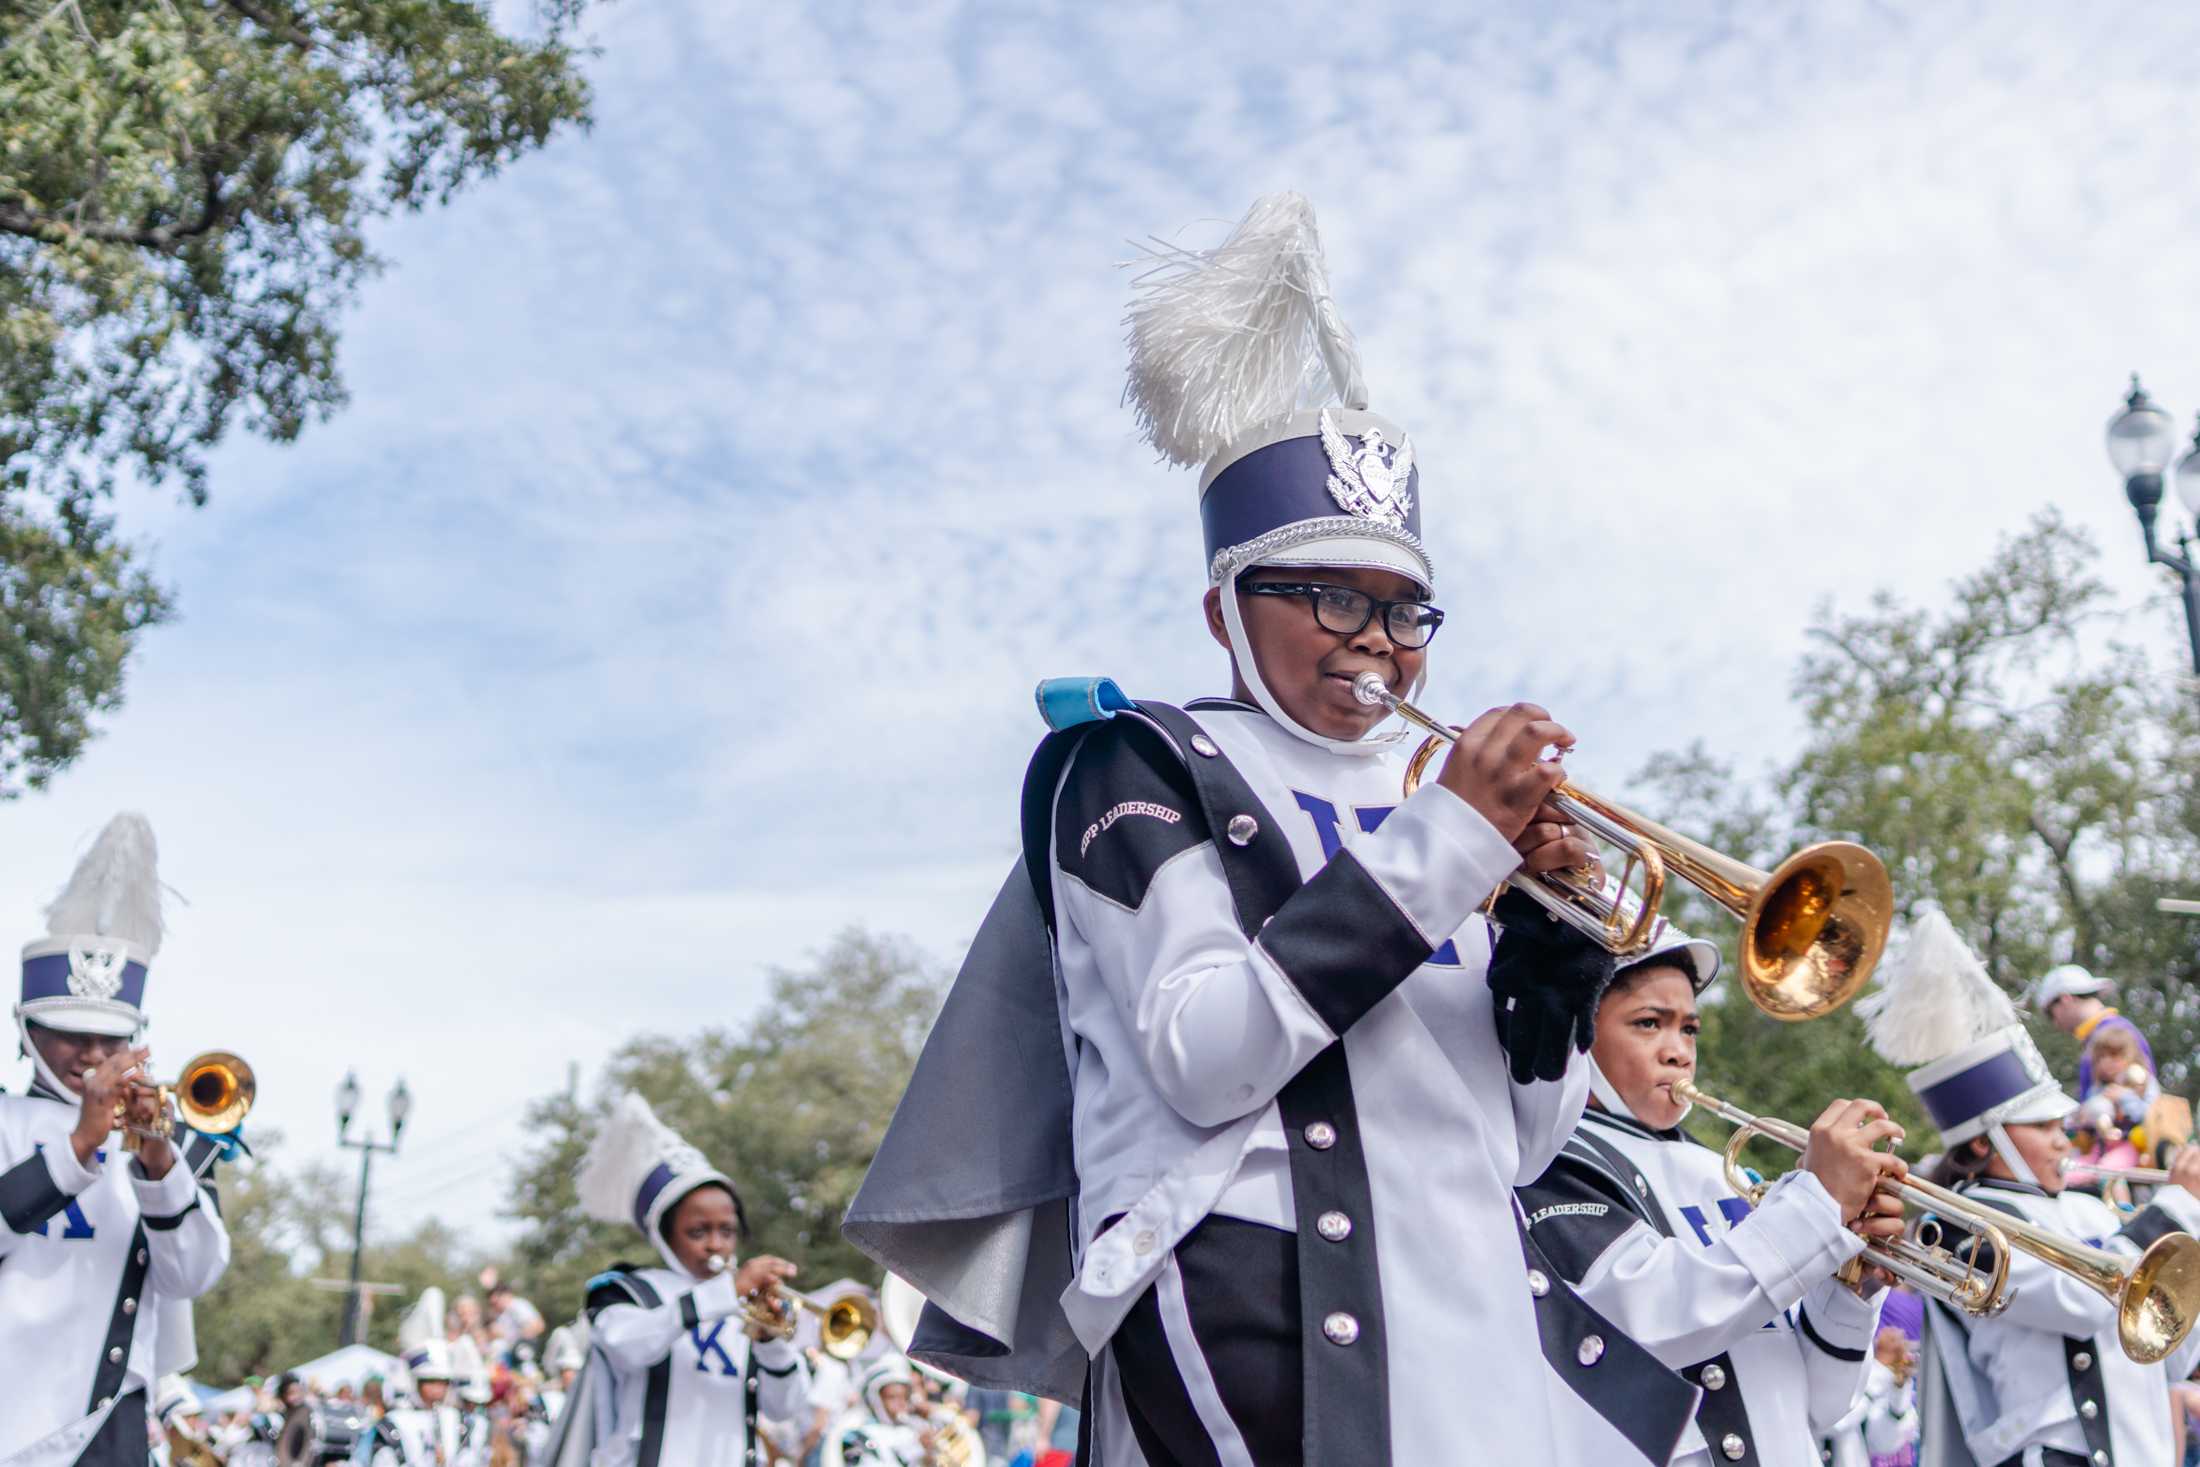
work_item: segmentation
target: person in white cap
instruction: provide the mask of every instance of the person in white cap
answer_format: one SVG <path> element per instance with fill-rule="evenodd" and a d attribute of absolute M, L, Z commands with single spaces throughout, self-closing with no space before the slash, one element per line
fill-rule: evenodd
<path fill-rule="evenodd" d="M 2034 1003 L 2050 1022 L 2081 1045 L 2076 1089 L 2078 1102 L 2085 1103 L 2104 1085 L 2123 1082 L 2123 1075 L 2095 1075 L 2092 1048 L 2098 1039 L 2112 1032 L 2124 1033 L 2137 1048 L 2149 1073 L 2155 1068 L 2150 1044 L 2136 1025 L 2111 1005 L 2116 996 L 2114 982 L 2093 975 L 2089 970 L 2075 963 L 2057 966 L 2042 976 L 2034 992 Z"/>
<path fill-rule="evenodd" d="M 368 1467 L 484 1467 L 490 1447 L 484 1425 L 471 1423 L 453 1395 L 454 1347 L 446 1332 L 445 1296 L 439 1287 L 426 1288 L 398 1326 L 399 1357 L 411 1384 L 411 1404 L 391 1408 L 377 1424 L 366 1451 Z"/>
<path fill-rule="evenodd" d="M 1815 1467 L 1824 1438 L 1852 1408 L 1864 1383 L 1879 1307 L 1876 1271 L 1854 1288 L 1835 1276 L 1872 1238 L 1902 1232 L 1902 1204 L 1879 1185 L 1903 1174 L 1900 1160 L 1872 1149 L 1902 1133 L 1875 1101 L 1834 1099 L 1817 1119 L 1800 1166 L 1779 1180 L 1754 1212 L 1727 1184 L 1722 1155 L 1678 1129 L 1689 1108 L 1669 1088 L 1696 1075 L 1699 996 L 1718 973 L 1717 949 L 1666 926 L 1650 952 L 1621 968 L 1601 999 L 1590 1057 L 1592 1098 L 1580 1124 L 1551 1169 L 1519 1194 L 1541 1252 L 1602 1314 L 1703 1390 L 1696 1418 L 1672 1462 L 1678 1467 L 1745 1461 L 1776 1467 Z"/>
<path fill-rule="evenodd" d="M 546 1419 L 554 1423 L 562 1411 L 585 1360 L 585 1323 L 576 1322 L 552 1328 L 546 1341 L 542 1359 L 545 1375 L 543 1387 L 538 1396 Z"/>
<path fill-rule="evenodd" d="M 1881 987 L 1858 1002 L 1874 1047 L 1890 1063 L 1912 1068 L 1907 1080 L 1940 1133 L 1945 1152 L 1932 1177 L 1981 1203 L 2070 1238 L 2134 1256 L 2165 1234 L 2200 1226 L 2200 1150 L 2188 1150 L 2146 1208 L 2126 1218 L 2095 1196 L 2064 1188 L 2061 1163 L 2072 1151 L 2063 1122 L 2077 1107 L 2049 1070 L 2009 1001 L 1939 908 L 1920 916 L 1900 953 L 1882 969 Z M 2020 1251 L 2009 1259 L 2010 1302 L 2000 1314 L 1976 1319 L 1927 1301 L 1927 1345 L 1945 1382 L 1944 1398 L 1921 1401 L 1924 1462 L 1982 1467 L 2166 1467 L 2174 1462 L 2170 1386 L 2200 1365 L 2200 1331 L 2153 1365 L 2131 1360 L 2120 1347 L 2116 1305 L 2097 1291 Z"/>
<path fill-rule="evenodd" d="M 591 1218 L 633 1225 L 655 1250 L 663 1266 L 620 1265 L 590 1281 L 587 1297 L 589 1362 L 575 1391 L 592 1409 L 570 1404 L 555 1434 L 550 1459 L 561 1464 L 586 1460 L 595 1467 L 760 1467 L 765 1457 L 758 1419 L 798 1420 L 809 1386 L 804 1360 L 790 1339 L 773 1336 L 747 1321 L 744 1302 L 794 1277 L 794 1265 L 773 1256 L 737 1257 L 747 1223 L 733 1181 L 658 1119 L 640 1095 L 621 1095 L 575 1176 L 580 1205 Z"/>
<path fill-rule="evenodd" d="M 7 1373 L 0 1419 L 0 1459 L 31 1467 L 144 1463 L 150 1387 L 165 1371 L 190 1367 L 188 1302 L 213 1287 L 227 1267 L 230 1245 L 218 1209 L 174 1140 L 150 1133 L 160 1115 L 141 1035 L 148 972 L 163 935 L 156 841 L 144 817 L 125 813 L 107 824 L 48 911 L 48 935 L 26 944 L 15 1020 L 34 1073 L 27 1095 L 0 1097 L 0 1366 Z M 136 1130 L 134 1152 L 123 1146 L 125 1123 Z"/>

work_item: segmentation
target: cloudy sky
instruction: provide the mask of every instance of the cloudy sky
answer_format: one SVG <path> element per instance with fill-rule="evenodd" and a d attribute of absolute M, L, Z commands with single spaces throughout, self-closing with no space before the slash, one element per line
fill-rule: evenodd
<path fill-rule="evenodd" d="M 2140 4 L 1487 5 L 1471 20 L 1420 4 L 1225 6 L 806 6 L 625 0 L 596 18 L 598 122 L 443 211 L 394 222 L 344 348 L 353 406 L 288 450 L 240 442 L 218 455 L 210 508 L 127 503 L 183 613 L 143 645 L 126 710 L 54 791 L 5 809 L 0 912 L 25 937 L 82 843 L 118 807 L 151 814 L 181 906 L 153 990 L 165 1061 L 218 1042 L 251 1056 L 290 1159 L 330 1154 L 329 1091 L 348 1066 L 377 1097 L 402 1073 L 419 1097 L 407 1153 L 379 1174 L 377 1225 L 492 1219 L 520 1107 L 631 1034 L 743 1023 L 767 977 L 849 923 L 905 934 L 952 960 L 1013 856 L 1013 804 L 1040 676 L 1108 671 L 1139 694 L 1181 699 L 1219 688 L 1224 666 L 1200 626 L 1195 476 L 1158 467 L 1119 405 L 1124 262 L 1144 235 L 1210 244 L 1256 194 L 1295 187 L 1316 201 L 1342 307 L 1359 334 L 1376 405 L 1414 433 L 1447 607 L 1430 702 L 1461 713 L 1528 695 L 1581 732 L 1583 780 L 1621 788 L 1648 752 L 1697 739 L 1753 768 L 1800 736 L 1785 690 L 1813 606 L 1885 589 L 1925 599 L 2050 502 L 2098 534 L 2110 578 L 2134 605 L 2163 586 L 2143 565 L 2098 436 L 2133 367 L 2179 415 L 2200 404 L 2196 16 Z M 2165 609 L 2144 623 L 2170 665 L 2174 625 Z"/>

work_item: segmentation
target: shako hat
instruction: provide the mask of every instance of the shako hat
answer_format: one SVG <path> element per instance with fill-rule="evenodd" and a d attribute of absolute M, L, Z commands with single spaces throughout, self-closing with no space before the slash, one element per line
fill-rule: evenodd
<path fill-rule="evenodd" d="M 641 1231 L 672 1269 L 681 1268 L 661 1232 L 663 1219 L 679 1201 L 700 1186 L 715 1184 L 738 1196 L 730 1178 L 712 1166 L 702 1153 L 661 1122 L 640 1095 L 630 1092 L 621 1095 L 576 1172 L 576 1189 L 583 1212 L 599 1221 L 629 1223 Z"/>
<path fill-rule="evenodd" d="M 1907 1081 L 1949 1148 L 1985 1134 L 2020 1180 L 2036 1181 L 2007 1140 L 2004 1125 L 2061 1121 L 2077 1108 L 2048 1067 L 2012 1004 L 1938 906 L 1926 908 L 1893 958 L 1882 968 L 1878 987 L 1857 1003 L 1873 1047 L 1885 1060 L 1909 1070 Z"/>
<path fill-rule="evenodd" d="M 1707 940 L 1691 936 L 1662 918 L 1657 920 L 1649 949 L 1640 955 L 1623 961 L 1616 971 L 1621 972 L 1655 964 L 1670 964 L 1680 967 L 1689 976 L 1693 991 L 1700 996 L 1718 976 L 1723 963 L 1717 945 Z"/>
<path fill-rule="evenodd" d="M 399 1356 L 413 1381 L 450 1380 L 453 1374 L 451 1345 L 446 1334 L 446 1311 L 445 1296 L 440 1288 L 432 1286 L 424 1290 L 400 1322 L 398 1332 Z"/>
<path fill-rule="evenodd" d="M 46 911 L 48 932 L 22 948 L 21 995 L 16 1011 L 19 1026 L 28 1021 L 53 1029 L 129 1038 L 145 1025 L 143 1006 L 148 973 L 163 936 L 162 899 L 154 832 L 143 814 L 123 813 L 111 819 L 79 862 L 66 885 Z"/>
<path fill-rule="evenodd" d="M 1126 323 L 1130 358 L 1126 399 L 1137 413 L 1142 433 L 1172 464 L 1201 468 L 1200 505 L 1209 580 L 1223 589 L 1221 605 L 1242 678 L 1266 712 L 1302 739 L 1342 752 L 1379 752 L 1390 740 L 1334 741 L 1289 720 L 1264 683 L 1247 646 L 1234 588 L 1239 573 L 1252 566 L 1345 566 L 1389 569 L 1433 590 L 1433 568 L 1421 538 L 1421 479 L 1412 442 L 1397 424 L 1372 412 L 1355 339 L 1336 308 L 1311 204 L 1295 192 L 1260 197 L 1221 245 L 1206 252 L 1155 244 L 1147 267 L 1136 278 Z"/>

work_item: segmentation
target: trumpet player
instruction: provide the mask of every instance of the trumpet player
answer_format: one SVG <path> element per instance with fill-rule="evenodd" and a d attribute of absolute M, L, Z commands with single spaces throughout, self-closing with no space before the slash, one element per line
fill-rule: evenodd
<path fill-rule="evenodd" d="M 1169 252 L 1133 301 L 1131 379 L 1154 444 L 1179 464 L 1203 467 L 1204 627 L 1227 659 L 1229 696 L 1131 708 L 1109 684 L 1050 685 L 1042 704 L 1057 727 L 1026 775 L 1026 861 L 1052 952 L 997 980 L 966 964 L 963 981 L 1052 996 L 1056 1011 L 1011 1042 L 1059 1032 L 1069 1081 L 985 1106 L 999 1135 L 973 1137 L 907 1103 L 846 1224 L 851 1238 L 880 1237 L 896 1218 L 984 1215 L 1074 1189 L 1070 1225 L 1034 1223 L 1024 1286 L 1058 1299 L 1072 1339 L 1017 1337 L 1020 1359 L 932 1350 L 974 1382 L 1076 1397 L 1090 1360 L 1087 1464 L 1342 1466 L 1454 1460 L 1463 1410 L 1487 1461 L 1573 1460 L 1590 1440 L 1663 1463 L 1688 1409 L 1689 1390 L 1560 1290 L 1534 1291 L 1512 1188 L 1540 1174 L 1577 1118 L 1587 1090 L 1580 1058 L 1610 955 L 1526 901 L 1500 937 L 1478 910 L 1507 879 L 1569 869 L 1595 882 L 1592 846 L 1550 801 L 1572 734 L 1532 703 L 1490 709 L 1468 724 L 1434 780 L 1403 797 L 1406 748 L 1359 680 L 1402 697 L 1419 686 L 1444 615 L 1420 529 L 1431 487 L 1407 435 L 1370 411 L 1352 340 L 1331 302 L 1310 206 L 1296 194 L 1264 197 L 1214 252 Z M 1017 1315 L 947 1288 L 929 1297 L 952 1320 Z M 1321 381 L 1328 405 L 1302 409 L 1299 388 Z M 1067 1233 L 1073 1259 L 1049 1257 L 1043 1241 Z M 1671 1433 L 1643 1409 L 1662 1395 Z M 1038 1155 L 1037 1176 L 1001 1173 Z M 936 1030 L 927 1061 L 956 1042 Z"/>
<path fill-rule="evenodd" d="M 751 1318 L 750 1306 L 794 1277 L 794 1265 L 771 1256 L 737 1258 L 745 1224 L 734 1182 L 654 1116 L 640 1095 L 622 1095 L 577 1172 L 578 1197 L 588 1216 L 635 1226 L 658 1255 L 661 1266 L 618 1265 L 591 1281 L 587 1297 L 589 1362 L 574 1392 L 581 1400 L 610 1399 L 612 1422 L 591 1443 L 575 1444 L 570 1433 L 596 1431 L 595 1412 L 568 1408 L 558 1424 L 551 1461 L 588 1460 L 592 1467 L 745 1467 L 765 1460 L 759 1417 L 789 1422 L 800 1418 L 808 1390 L 807 1368 L 794 1343 Z M 609 1374 L 608 1390 L 600 1396 L 587 1379 L 598 1369 Z M 570 1456 L 585 1444 L 594 1456 Z"/>
<path fill-rule="evenodd" d="M 2200 1153 L 2187 1153 L 2147 1207 L 2127 1219 L 2096 1197 L 2064 1188 L 2060 1164 L 2072 1150 L 2063 1124 L 2077 1103 L 2061 1089 L 2006 998 L 1940 910 L 1926 911 L 1864 1012 L 1874 1046 L 1888 1061 L 1913 1067 L 1908 1078 L 1946 1147 L 1933 1179 L 2047 1233 L 2130 1257 L 2169 1234 L 2200 1227 Z M 1990 1317 L 1968 1318 L 1929 1301 L 1927 1343 L 1946 1379 L 1945 1399 L 1924 1401 L 1924 1462 L 1982 1467 L 2170 1467 L 2175 1462 L 2170 1387 L 2200 1363 L 2200 1332 L 2149 1364 L 2126 1353 L 2115 1302 L 2071 1271 L 2012 1248 L 2007 1307 Z M 2196 1299 L 2180 1300 L 2188 1321 Z"/>
<path fill-rule="evenodd" d="M 1549 1260 L 1602 1314 L 1703 1390 L 1695 1419 L 1673 1461 L 1691 1466 L 1732 1461 L 1803 1467 L 1819 1463 L 1819 1443 L 1851 1409 L 1861 1389 L 1878 1314 L 1875 1281 L 1852 1287 L 1835 1276 L 1871 1239 L 1896 1236 L 1903 1228 L 1901 1204 L 1879 1186 L 1904 1174 L 1900 1160 L 1874 1149 L 1902 1133 L 1874 1101 L 1836 1099 L 1817 1120 L 1799 1168 L 1776 1183 L 1755 1212 L 1729 1188 L 1721 1156 L 1678 1129 L 1688 1110 L 1669 1087 L 1695 1076 L 1698 995 L 1718 973 L 1717 949 L 1668 928 L 1652 952 L 1621 969 L 1599 1004 L 1591 1055 L 1591 1100 L 1578 1127 L 1546 1174 L 1520 1193 L 1532 1234 Z"/>
<path fill-rule="evenodd" d="M 0 1096 L 0 1458 L 32 1467 L 141 1467 L 146 1460 L 148 1391 L 164 1373 L 189 1368 L 188 1302 L 216 1284 L 229 1260 L 229 1239 L 213 1200 L 167 1137 L 144 1133 L 135 1152 L 123 1149 L 118 1127 L 154 1130 L 161 1103 L 146 1074 L 147 1050 L 139 1046 L 147 975 L 163 934 L 154 834 L 142 816 L 124 813 L 104 828 L 48 912 L 49 935 L 25 946 L 16 1022 L 34 1076 L 25 1096 Z"/>

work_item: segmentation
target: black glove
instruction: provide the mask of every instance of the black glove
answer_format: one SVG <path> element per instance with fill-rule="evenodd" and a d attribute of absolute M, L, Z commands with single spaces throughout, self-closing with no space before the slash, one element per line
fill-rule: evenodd
<path fill-rule="evenodd" d="M 1592 938 L 1554 917 L 1516 888 L 1508 888 L 1497 902 L 1494 915 L 1502 930 L 1489 965 L 1487 979 L 1494 997 L 1497 1035 L 1509 1058 L 1511 1078 L 1517 1083 L 1558 1080 L 1563 1076 L 1572 1051 L 1587 1052 L 1594 1038 L 1597 1006 L 1615 971 L 1613 955 Z"/>

